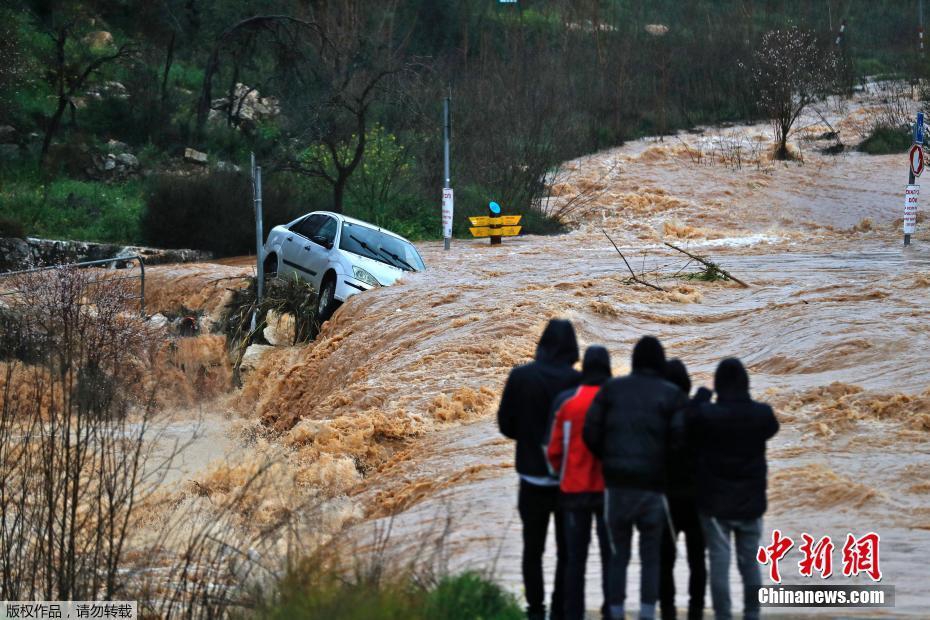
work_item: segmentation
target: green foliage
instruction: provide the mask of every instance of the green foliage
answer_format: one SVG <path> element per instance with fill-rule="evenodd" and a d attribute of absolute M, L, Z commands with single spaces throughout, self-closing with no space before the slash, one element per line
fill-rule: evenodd
<path fill-rule="evenodd" d="M 293 577 L 286 579 L 280 586 L 278 603 L 262 611 L 262 616 L 270 618 L 303 618 L 310 620 L 433 620 L 518 620 L 524 615 L 514 597 L 479 573 L 468 572 L 444 578 L 434 588 L 426 589 L 410 578 L 391 581 L 360 579 L 339 579 L 333 576 L 317 577 L 309 584 Z"/>
<path fill-rule="evenodd" d="M 425 618 L 442 618 L 446 620 L 519 620 L 525 616 L 513 596 L 480 574 L 473 572 L 467 572 L 443 579 L 427 596 L 425 611 Z"/>
<path fill-rule="evenodd" d="M 912 142 L 912 137 L 909 128 L 905 127 L 897 128 L 881 125 L 875 127 L 862 143 L 859 144 L 858 150 L 871 155 L 898 154 L 906 153 Z"/>
<path fill-rule="evenodd" d="M 56 239 L 77 239 L 102 242 L 134 243 L 139 241 L 138 221 L 142 210 L 142 182 L 137 180 L 111 185 L 93 181 L 84 181 L 61 177 L 46 182 L 32 165 L 24 165 L 0 176 L 0 217 L 17 222 L 27 235 Z"/>

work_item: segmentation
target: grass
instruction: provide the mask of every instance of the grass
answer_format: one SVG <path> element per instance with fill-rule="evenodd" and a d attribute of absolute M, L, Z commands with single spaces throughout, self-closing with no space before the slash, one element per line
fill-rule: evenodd
<path fill-rule="evenodd" d="M 330 576 L 321 579 L 317 577 L 310 583 L 295 575 L 286 578 L 279 585 L 277 602 L 264 608 L 258 615 L 269 618 L 303 618 L 308 620 L 429 620 L 441 618 L 445 620 L 518 620 L 524 617 L 515 597 L 481 574 L 474 572 L 465 572 L 460 574 L 446 577 L 431 587 L 425 587 L 411 578 L 398 578 L 393 580 L 341 579 Z"/>
<path fill-rule="evenodd" d="M 17 224 L 27 236 L 130 244 L 139 242 L 139 222 L 143 207 L 143 185 L 140 179 L 109 185 L 101 182 L 78 180 L 62 177 L 44 181 L 30 161 L 30 165 L 7 171 L 0 176 L 0 219 Z"/>

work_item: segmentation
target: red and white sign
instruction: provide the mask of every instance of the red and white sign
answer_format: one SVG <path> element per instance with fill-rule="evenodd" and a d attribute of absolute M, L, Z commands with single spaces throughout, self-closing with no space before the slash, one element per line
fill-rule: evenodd
<path fill-rule="evenodd" d="M 909 155 L 911 171 L 915 176 L 920 176 L 924 167 L 923 153 L 920 145 L 915 144 L 911 148 Z"/>
<path fill-rule="evenodd" d="M 442 192 L 442 217 L 443 237 L 446 239 L 451 239 L 452 235 L 453 213 L 453 203 L 454 205 L 453 190 L 450 188 L 444 188 Z"/>
<path fill-rule="evenodd" d="M 917 214 L 919 191 L 920 185 L 908 185 L 906 188 L 903 224 L 904 234 L 912 234 L 916 233 Z"/>

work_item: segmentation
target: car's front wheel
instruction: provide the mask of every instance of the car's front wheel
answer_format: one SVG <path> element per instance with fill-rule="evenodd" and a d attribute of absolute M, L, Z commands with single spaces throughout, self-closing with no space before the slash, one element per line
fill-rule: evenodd
<path fill-rule="evenodd" d="M 271 278 L 276 277 L 278 269 L 278 260 L 276 254 L 271 254 L 266 257 L 264 264 L 264 274 L 266 278 Z"/>
<path fill-rule="evenodd" d="M 322 284 L 318 300 L 317 317 L 320 322 L 328 320 L 336 308 L 337 304 L 335 297 L 335 290 L 336 286 L 334 278 L 330 277 L 325 279 Z"/>

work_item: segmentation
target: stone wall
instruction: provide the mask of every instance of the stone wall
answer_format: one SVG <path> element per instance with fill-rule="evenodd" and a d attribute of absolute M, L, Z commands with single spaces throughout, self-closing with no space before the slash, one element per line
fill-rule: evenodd
<path fill-rule="evenodd" d="M 13 238 L 0 238 L 0 272 L 4 272 L 53 265 L 74 263 L 135 255 L 141 255 L 146 265 L 203 261 L 213 257 L 209 252 L 185 249 L 161 249 L 113 244 L 52 240 L 32 238 L 21 239 Z"/>

